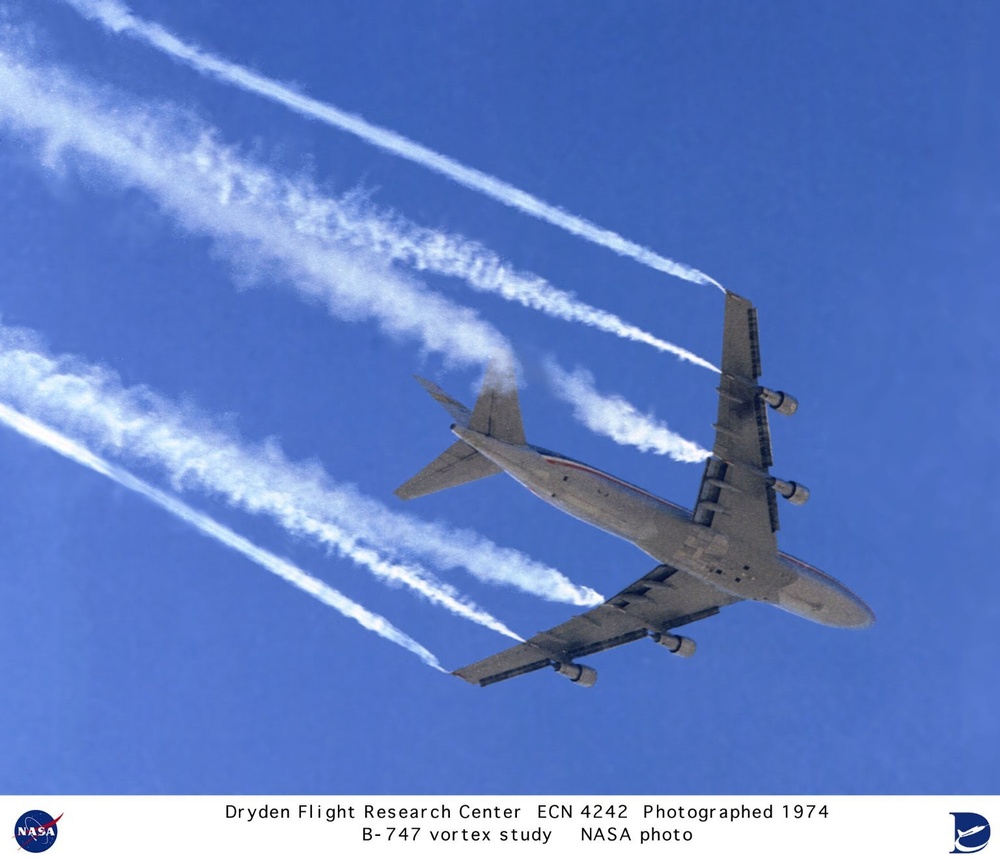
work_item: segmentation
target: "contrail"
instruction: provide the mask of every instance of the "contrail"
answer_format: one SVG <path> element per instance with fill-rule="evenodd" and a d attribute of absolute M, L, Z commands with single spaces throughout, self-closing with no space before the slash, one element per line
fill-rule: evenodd
<path fill-rule="evenodd" d="M 377 213 L 350 195 L 340 201 L 321 194 L 306 179 L 289 180 L 245 159 L 218 141 L 216 133 L 188 122 L 183 130 L 149 112 L 107 107 L 89 88 L 71 84 L 59 72 L 32 70 L 0 55 L 0 114 L 19 129 L 43 132 L 50 162 L 64 146 L 95 159 L 122 184 L 139 186 L 190 229 L 226 243 L 224 249 L 243 269 L 264 268 L 276 261 L 286 278 L 301 294 L 323 298 L 335 315 L 345 318 L 375 317 L 389 333 L 415 335 L 428 347 L 458 361 L 483 363 L 511 352 L 502 335 L 467 308 L 458 307 L 391 267 L 386 259 L 445 275 L 461 277 L 476 290 L 494 293 L 563 320 L 579 322 L 633 341 L 640 342 L 706 368 L 717 370 L 710 362 L 555 287 L 539 277 L 515 271 L 483 247 L 460 236 L 419 228 L 394 215 Z"/>
<path fill-rule="evenodd" d="M 187 118 L 171 117 L 169 106 L 141 112 L 129 106 L 108 104 L 94 89 L 72 82 L 58 69 L 29 67 L 0 49 L 0 121 L 25 136 L 42 136 L 45 162 L 55 163 L 65 149 L 75 150 L 85 167 L 95 167 L 122 186 L 140 188 L 188 230 L 217 240 L 222 251 L 244 271 L 263 271 L 269 280 L 277 273 L 302 296 L 321 299 L 333 315 L 349 320 L 372 318 L 391 336 L 416 338 L 424 348 L 442 353 L 451 361 L 483 365 L 496 357 L 513 354 L 504 336 L 469 308 L 456 305 L 371 254 L 354 252 L 319 241 L 308 230 L 308 211 L 291 208 L 295 195 L 281 193 L 282 182 L 266 168 L 240 159 L 234 150 L 219 143 L 216 133 Z"/>
<path fill-rule="evenodd" d="M 519 637 L 436 581 L 430 573 L 407 560 L 415 555 L 445 569 L 461 567 L 482 581 L 511 586 L 544 599 L 589 606 L 604 599 L 592 589 L 571 583 L 563 574 L 512 549 L 501 548 L 478 534 L 426 523 L 392 511 L 351 487 L 339 486 L 316 464 L 290 464 L 274 441 L 254 448 L 213 427 L 204 419 L 189 416 L 163 398 L 145 389 L 125 389 L 111 372 L 67 358 L 50 358 L 35 346 L 30 332 L 0 326 L 0 395 L 30 415 L 70 430 L 99 450 L 135 459 L 162 469 L 177 488 L 193 486 L 219 496 L 235 507 L 269 516 L 291 533 L 316 542 L 368 567 L 380 577 L 402 582 L 455 612 L 514 638 Z M 372 560 L 373 547 L 396 556 L 392 563 Z"/>
<path fill-rule="evenodd" d="M 96 21 L 110 31 L 129 35 L 172 57 L 197 71 L 278 103 L 306 117 L 315 119 L 352 134 L 379 148 L 428 168 L 466 187 L 484 194 L 495 200 L 656 270 L 694 283 L 722 287 L 718 282 L 695 268 L 676 262 L 581 217 L 571 214 L 495 177 L 465 165 L 387 129 L 376 126 L 356 115 L 350 114 L 185 42 L 161 26 L 138 17 L 121 0 L 64 0 L 84 16 Z"/>
<path fill-rule="evenodd" d="M 673 432 L 652 416 L 642 413 L 620 396 L 600 394 L 595 388 L 593 377 L 587 370 L 578 369 L 572 373 L 563 369 L 553 360 L 549 359 L 544 366 L 552 381 L 556 394 L 572 405 L 577 418 L 594 432 L 607 436 L 620 444 L 635 446 L 641 450 L 666 455 L 679 462 L 703 462 L 711 452 Z"/>
<path fill-rule="evenodd" d="M 271 192 L 279 183 L 267 170 L 246 165 L 205 134 L 191 150 L 174 143 L 160 121 L 151 117 L 99 109 L 91 92 L 71 85 L 57 72 L 42 74 L 13 63 L 0 52 L 0 113 L 19 129 L 40 129 L 52 151 L 71 144 L 85 155 L 95 157 L 123 183 L 143 187 L 188 226 L 220 238 L 251 240 L 268 256 L 285 264 L 297 287 L 309 293 L 314 289 L 348 315 L 360 308 L 376 315 L 389 330 L 414 329 L 427 347 L 439 349 L 451 358 L 483 361 L 498 354 L 508 355 L 506 341 L 491 327 L 476 318 L 468 309 L 455 307 L 436 294 L 420 290 L 387 271 L 383 280 L 348 260 L 346 276 L 341 281 L 330 281 L 345 265 L 343 255 L 322 247 L 300 231 L 299 212 L 285 211 L 284 200 Z M 448 546 L 447 533 L 430 540 L 429 531 L 399 526 L 401 545 L 411 544 L 437 560 L 465 566 L 480 578 L 511 583 L 553 599 L 588 605 L 601 599 L 594 591 L 574 586 L 560 574 L 508 550 L 499 550 L 483 539 L 474 540 L 460 533 L 458 545 L 468 551 Z M 330 501 L 336 508 L 348 506 L 342 499 Z"/>
<path fill-rule="evenodd" d="M 144 440 L 148 449 L 141 451 L 148 460 L 153 452 L 160 452 L 160 467 L 169 455 L 174 457 L 172 479 L 179 489 L 184 483 L 182 475 L 192 474 L 200 467 L 213 475 L 217 483 L 206 488 L 219 493 L 218 483 L 227 482 L 227 500 L 253 512 L 268 512 L 292 532 L 321 540 L 324 545 L 388 582 L 405 585 L 432 602 L 462 617 L 519 641 L 524 641 L 505 625 L 417 565 L 387 560 L 337 523 L 309 516 L 290 496 L 265 483 L 266 475 L 248 475 L 247 464 L 226 450 L 201 441 L 201 450 L 191 450 L 200 440 L 171 435 L 169 426 L 158 426 L 140 413 L 123 414 L 112 399 L 101 399 L 101 392 L 85 378 L 70 374 L 44 373 L 45 367 L 54 372 L 55 363 L 40 356 L 14 351 L 0 353 L 0 392 L 31 414 L 70 428 L 100 448 L 134 455 L 131 445 Z M 0 327 L 0 339 L 6 341 L 12 332 Z M 258 479 L 255 485 L 247 483 L 254 477 Z M 145 439 L 140 439 L 140 429 L 145 431 Z"/>
<path fill-rule="evenodd" d="M 479 243 L 457 234 L 417 226 L 396 213 L 379 211 L 361 195 L 350 195 L 337 199 L 324 196 L 303 179 L 274 192 L 284 196 L 286 212 L 294 213 L 299 229 L 324 242 L 352 246 L 422 271 L 460 278 L 477 291 L 496 295 L 564 321 L 581 323 L 624 339 L 644 344 L 718 373 L 718 368 L 706 359 L 623 320 L 614 314 L 581 301 L 572 293 L 554 286 L 540 276 L 518 271 Z"/>
<path fill-rule="evenodd" d="M 382 617 L 368 610 L 291 563 L 259 547 L 208 516 L 192 508 L 178 499 L 153 487 L 125 470 L 114 466 L 68 438 L 0 402 L 0 422 L 21 434 L 137 493 L 190 525 L 207 536 L 234 550 L 380 636 L 414 653 L 429 666 L 444 672 L 436 657 L 427 649 Z"/>

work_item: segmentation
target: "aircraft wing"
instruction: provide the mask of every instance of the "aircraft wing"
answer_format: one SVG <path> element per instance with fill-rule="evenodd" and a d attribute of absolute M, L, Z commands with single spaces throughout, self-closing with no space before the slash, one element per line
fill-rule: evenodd
<path fill-rule="evenodd" d="M 761 370 L 756 308 L 746 299 L 727 291 L 725 309 L 723 348 L 716 433 L 712 456 L 708 459 L 693 516 L 694 522 L 773 552 L 777 550 L 775 534 L 779 527 L 776 497 L 769 474 L 772 458 L 767 408 L 758 380 Z"/>
<path fill-rule="evenodd" d="M 718 613 L 721 607 L 736 602 L 740 599 L 669 565 L 661 565 L 604 603 L 516 646 L 453 672 L 470 683 L 485 686 L 546 667 L 582 669 L 573 663 L 576 659 L 652 635 L 664 635 L 672 642 L 669 630 Z M 574 680 L 579 680 L 579 675 L 563 672 Z M 680 640 L 672 650 L 681 649 Z"/>

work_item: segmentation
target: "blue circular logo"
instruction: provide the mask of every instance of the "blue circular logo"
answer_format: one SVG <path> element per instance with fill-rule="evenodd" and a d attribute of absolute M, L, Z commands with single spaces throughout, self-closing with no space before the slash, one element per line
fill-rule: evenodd
<path fill-rule="evenodd" d="M 40 853 L 46 851 L 55 843 L 58 831 L 57 824 L 62 815 L 55 817 L 41 810 L 31 810 L 21 815 L 16 822 L 14 829 L 14 837 L 21 849 L 33 853 Z"/>

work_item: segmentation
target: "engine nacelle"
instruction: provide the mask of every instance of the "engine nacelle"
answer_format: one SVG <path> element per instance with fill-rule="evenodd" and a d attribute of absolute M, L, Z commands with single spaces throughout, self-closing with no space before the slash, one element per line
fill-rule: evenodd
<path fill-rule="evenodd" d="M 591 687 L 596 683 L 597 677 L 597 673 L 595 669 L 585 665 L 572 663 L 560 663 L 556 662 L 553 667 L 556 672 L 568 678 L 574 683 L 584 687 Z"/>
<path fill-rule="evenodd" d="M 772 485 L 776 492 L 792 503 L 798 505 L 802 505 L 806 503 L 810 496 L 810 491 L 806 486 L 793 481 L 786 481 L 774 477 Z"/>
<path fill-rule="evenodd" d="M 784 415 L 792 415 L 797 411 L 798 405 L 797 399 L 791 395 L 781 391 L 776 391 L 762 387 L 760 391 L 763 398 L 770 406 L 778 412 Z"/>
<path fill-rule="evenodd" d="M 683 636 L 678 636 L 667 633 L 661 633 L 653 632 L 650 637 L 657 643 L 667 648 L 670 652 L 682 657 L 690 657 L 695 653 L 696 647 L 695 641 Z"/>

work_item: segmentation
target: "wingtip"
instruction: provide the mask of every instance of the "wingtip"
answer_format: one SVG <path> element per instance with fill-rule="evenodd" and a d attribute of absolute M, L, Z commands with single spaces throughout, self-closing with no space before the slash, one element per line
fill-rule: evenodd
<path fill-rule="evenodd" d="M 450 674 L 466 682 L 473 686 L 482 686 L 479 682 L 471 679 L 462 674 L 464 668 L 468 667 L 464 667 L 452 671 Z"/>

